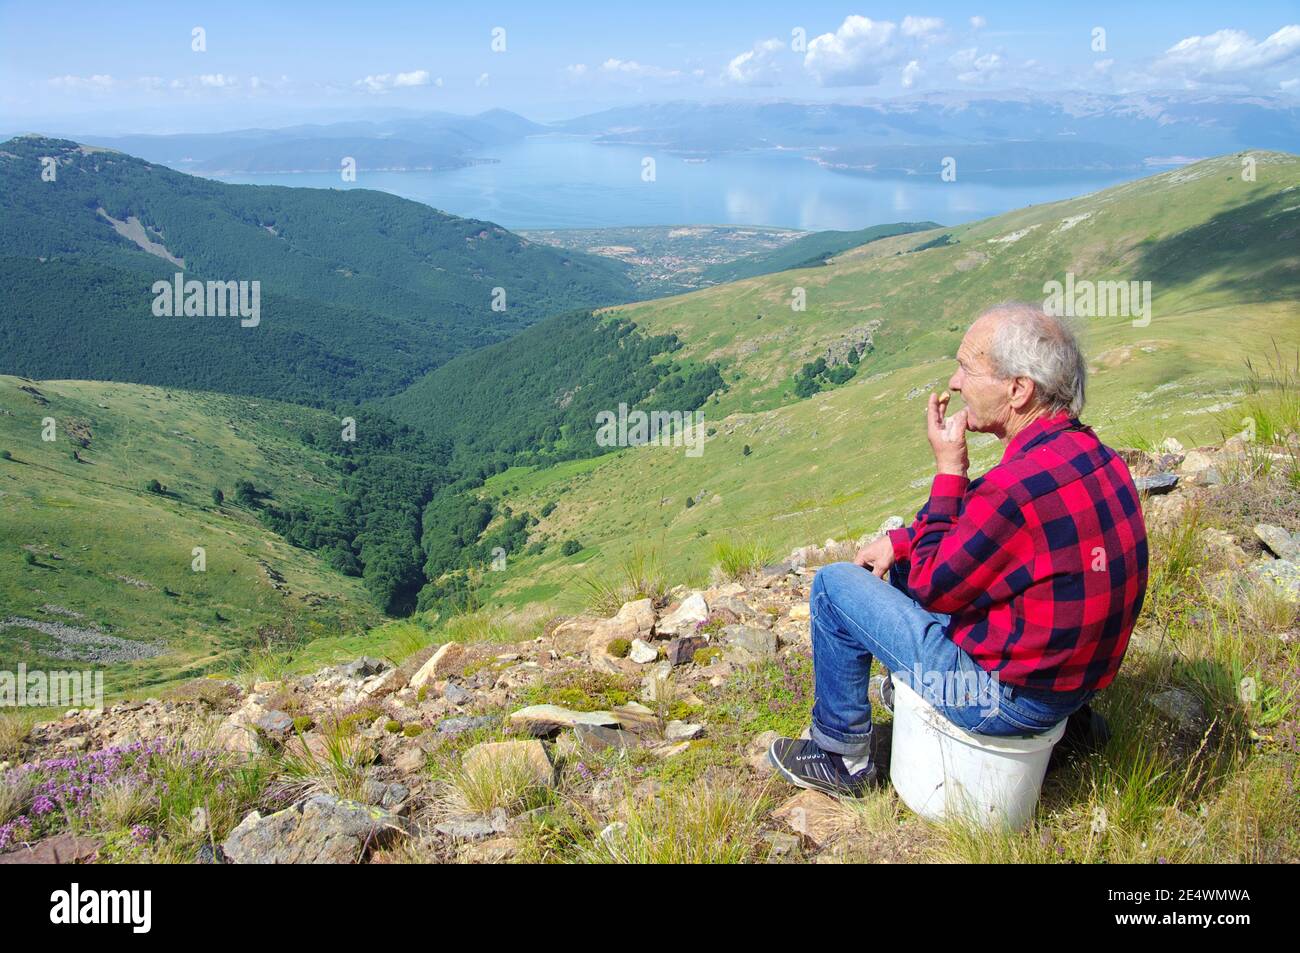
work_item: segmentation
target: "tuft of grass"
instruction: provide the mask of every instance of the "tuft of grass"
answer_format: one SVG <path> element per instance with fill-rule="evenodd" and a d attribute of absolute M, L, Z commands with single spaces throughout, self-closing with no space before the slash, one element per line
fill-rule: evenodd
<path fill-rule="evenodd" d="M 650 598 L 657 607 L 668 600 L 668 585 L 655 552 L 637 548 L 627 557 L 621 561 L 616 575 L 607 579 L 585 576 L 580 577 L 579 581 L 585 592 L 587 608 L 601 616 L 611 616 L 617 613 L 625 603 Z"/>
<path fill-rule="evenodd" d="M 34 793 L 40 778 L 35 772 L 10 770 L 0 774 L 0 825 L 5 824 L 17 817 L 27 813 L 31 806 Z"/>
<path fill-rule="evenodd" d="M 21 752 L 23 745 L 32 726 L 33 716 L 27 713 L 16 713 L 6 712 L 0 714 L 0 760 L 12 760 Z"/>
<path fill-rule="evenodd" d="M 753 540 L 728 539 L 715 542 L 713 549 L 713 556 L 715 565 L 722 578 L 731 581 L 738 580 L 772 562 L 774 555 L 774 550 L 766 544 Z"/>
<path fill-rule="evenodd" d="M 548 615 L 542 607 L 533 606 L 516 611 L 506 612 L 484 608 L 463 612 L 449 618 L 444 624 L 436 642 L 452 641 L 465 643 L 486 642 L 514 642 L 527 641 L 542 635 Z"/>
<path fill-rule="evenodd" d="M 488 814 L 499 808 L 511 815 L 525 812 L 541 806 L 551 799 L 551 790 L 539 782 L 532 766 L 522 755 L 512 756 L 506 755 L 491 759 L 482 759 L 468 766 L 463 764 L 453 775 L 448 783 L 446 804 L 454 811 L 460 813 Z"/>
<path fill-rule="evenodd" d="M 670 787 L 658 796 L 626 802 L 620 820 L 609 826 L 576 851 L 577 860 L 587 863 L 672 864 L 737 864 L 752 860 L 756 855 L 762 819 L 770 805 L 766 796 L 756 796 L 753 790 L 739 785 L 706 782 L 688 787 Z"/>
<path fill-rule="evenodd" d="M 327 792 L 342 798 L 355 800 L 360 798 L 367 776 L 367 770 L 374 758 L 373 748 L 357 735 L 357 719 L 342 718 L 328 721 L 320 726 L 325 748 L 318 754 L 312 753 L 301 736 L 280 753 L 276 762 L 278 792 L 295 799 L 315 792 Z"/>

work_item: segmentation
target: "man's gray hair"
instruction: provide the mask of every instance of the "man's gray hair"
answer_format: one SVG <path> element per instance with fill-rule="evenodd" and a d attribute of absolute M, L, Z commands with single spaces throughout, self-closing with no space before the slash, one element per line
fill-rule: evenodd
<path fill-rule="evenodd" d="M 1050 315 L 1036 305 L 1020 302 L 1006 302 L 989 308 L 980 317 L 997 314 L 1001 319 L 995 329 L 990 350 L 990 358 L 995 372 L 1003 378 L 1026 377 L 1035 382 L 1037 396 L 1049 414 L 1067 411 L 1073 418 L 1081 415 L 1086 399 L 1086 363 L 1074 333 L 1060 318 Z"/>

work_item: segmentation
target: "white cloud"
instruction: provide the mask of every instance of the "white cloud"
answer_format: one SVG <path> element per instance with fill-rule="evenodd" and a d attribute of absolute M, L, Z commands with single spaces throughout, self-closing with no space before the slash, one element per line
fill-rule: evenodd
<path fill-rule="evenodd" d="M 875 85 L 881 81 L 881 68 L 899 61 L 902 51 L 896 40 L 897 25 L 889 21 L 876 21 L 857 15 L 848 16 L 835 33 L 823 34 L 810 40 L 804 61 L 804 67 L 823 86 Z"/>
<path fill-rule="evenodd" d="M 969 18 L 972 29 L 977 30 L 984 29 L 987 25 L 987 21 L 985 17 L 981 15 L 976 15 Z"/>
<path fill-rule="evenodd" d="M 370 75 L 358 81 L 354 85 L 372 92 L 379 93 L 386 92 L 392 89 L 419 87 L 429 85 L 431 81 L 430 73 L 426 70 L 414 70 L 405 72 Z"/>
<path fill-rule="evenodd" d="M 944 24 L 943 19 L 932 17 L 916 17 L 908 15 L 904 18 L 901 24 L 901 31 L 904 36 L 919 38 L 933 38 L 942 32 Z"/>
<path fill-rule="evenodd" d="M 913 87 L 916 81 L 923 72 L 917 60 L 910 60 L 900 73 L 900 82 L 903 87 L 909 89 Z"/>
<path fill-rule="evenodd" d="M 476 87 L 484 87 L 489 84 L 490 76 L 488 72 L 482 72 L 475 82 Z"/>
<path fill-rule="evenodd" d="M 1204 36 L 1189 36 L 1170 48 L 1154 63 L 1153 68 L 1157 73 L 1179 75 L 1192 80 L 1213 80 L 1226 78 L 1246 71 L 1268 69 L 1300 56 L 1300 25 L 1285 25 L 1262 41 L 1257 41 L 1242 30 L 1226 29 Z"/>
<path fill-rule="evenodd" d="M 748 86 L 773 86 L 778 84 L 781 74 L 780 56 L 786 50 L 786 45 L 780 40 L 775 38 L 759 42 L 753 48 L 738 55 L 730 61 L 724 73 L 724 79 L 731 83 Z"/>
<path fill-rule="evenodd" d="M 994 52 L 981 54 L 977 48 L 973 47 L 957 51 L 949 59 L 949 64 L 956 72 L 958 81 L 968 85 L 988 85 L 998 80 L 1006 64 L 1001 54 Z"/>
<path fill-rule="evenodd" d="M 198 77 L 198 82 L 200 86 L 208 88 L 227 88 L 237 85 L 237 81 L 234 76 L 230 76 L 220 73 L 213 74 L 203 74 Z"/>
<path fill-rule="evenodd" d="M 51 78 L 48 82 L 56 88 L 79 90 L 108 90 L 117 85 L 117 81 L 109 74 L 95 74 L 88 76 L 77 76 L 69 74 Z"/>
<path fill-rule="evenodd" d="M 639 78 L 656 79 L 678 79 L 682 74 L 679 70 L 663 68 L 651 65 L 642 64 L 634 60 L 623 60 L 615 58 L 608 58 L 601 66 L 602 71 L 606 73 Z"/>

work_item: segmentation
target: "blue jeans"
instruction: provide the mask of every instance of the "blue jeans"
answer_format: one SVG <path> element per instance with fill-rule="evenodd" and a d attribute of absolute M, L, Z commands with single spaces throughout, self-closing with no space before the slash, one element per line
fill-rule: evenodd
<path fill-rule="evenodd" d="M 997 736 L 1028 736 L 1045 732 L 1085 704 L 1096 692 L 1086 689 L 1064 692 L 1033 690 L 1005 683 L 985 670 L 947 636 L 949 615 L 929 612 L 909 595 L 901 567 L 894 566 L 889 583 L 853 563 L 843 562 L 823 566 L 814 577 L 810 599 L 815 691 L 811 737 L 824 750 L 855 757 L 870 752 L 872 718 L 867 689 L 873 656 L 889 669 L 895 681 L 906 683 L 957 726 L 976 733 Z"/>

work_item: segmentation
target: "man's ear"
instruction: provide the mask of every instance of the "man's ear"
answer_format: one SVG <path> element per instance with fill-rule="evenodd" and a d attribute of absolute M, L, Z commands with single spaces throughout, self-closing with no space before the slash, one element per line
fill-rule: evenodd
<path fill-rule="evenodd" d="M 1036 391 L 1036 383 L 1029 377 L 1016 377 L 1011 379 L 1009 388 L 1008 403 L 1013 411 L 1019 412 L 1032 404 Z"/>

